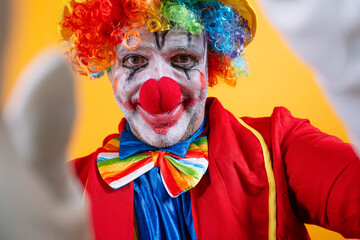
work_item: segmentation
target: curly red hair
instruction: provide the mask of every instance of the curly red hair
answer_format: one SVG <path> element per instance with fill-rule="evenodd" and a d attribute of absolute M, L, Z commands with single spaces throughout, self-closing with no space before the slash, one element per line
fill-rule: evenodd
<path fill-rule="evenodd" d="M 60 34 L 64 40 L 68 43 L 69 49 L 67 53 L 68 57 L 76 72 L 85 75 L 89 72 L 92 77 L 101 77 L 105 70 L 113 65 L 116 55 L 114 50 L 117 45 L 123 42 L 127 35 L 121 30 L 127 28 L 131 30 L 144 26 L 147 22 L 150 29 L 149 19 L 157 19 L 166 27 L 170 28 L 170 22 L 176 22 L 176 19 L 166 19 L 163 8 L 163 4 L 161 0 L 87 0 L 79 2 L 72 0 L 65 0 L 64 14 L 59 24 Z M 215 51 L 209 47 L 209 56 L 208 60 L 209 76 L 208 75 L 209 86 L 214 86 L 220 81 L 225 81 L 228 85 L 235 86 L 236 82 L 234 77 L 235 67 L 231 63 L 230 55 L 223 51 Z M 245 33 L 250 34 L 243 18 L 241 23 L 245 23 L 243 28 Z M 195 14 L 191 14 L 195 16 L 191 20 L 191 22 L 198 21 L 199 17 Z M 182 8 L 188 11 L 190 11 L 180 4 L 178 4 L 176 9 Z M 239 47 L 239 42 L 235 44 L 242 50 L 243 41 Z M 182 0 L 173 0 L 174 4 Z M 164 30 L 164 28 L 158 28 L 157 29 Z M 193 27 L 189 29 L 197 29 Z"/>

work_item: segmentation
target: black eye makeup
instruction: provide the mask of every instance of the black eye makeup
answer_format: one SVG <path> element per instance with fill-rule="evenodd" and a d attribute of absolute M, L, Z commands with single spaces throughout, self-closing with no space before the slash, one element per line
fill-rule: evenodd
<path fill-rule="evenodd" d="M 198 61 L 194 56 L 187 54 L 179 54 L 173 57 L 172 57 L 170 62 L 173 67 L 182 69 L 189 70 L 193 68 L 193 67 L 197 65 Z"/>
<path fill-rule="evenodd" d="M 143 68 L 144 68 L 149 64 L 149 60 L 145 57 L 140 55 L 132 54 L 134 55 L 128 55 L 123 58 L 122 63 L 122 67 L 131 70 L 130 74 L 128 78 L 129 81 L 132 80 L 137 71 L 138 71 Z"/>
<path fill-rule="evenodd" d="M 172 67 L 183 70 L 188 80 L 190 80 L 190 76 L 189 71 L 195 67 L 198 63 L 198 59 L 194 56 L 189 54 L 179 54 L 171 58 L 170 63 Z"/>
<path fill-rule="evenodd" d="M 123 67 L 130 68 L 140 68 L 144 67 L 144 65 L 148 64 L 148 60 L 149 61 L 146 57 L 139 55 L 129 55 L 125 57 L 124 58 L 122 62 Z"/>

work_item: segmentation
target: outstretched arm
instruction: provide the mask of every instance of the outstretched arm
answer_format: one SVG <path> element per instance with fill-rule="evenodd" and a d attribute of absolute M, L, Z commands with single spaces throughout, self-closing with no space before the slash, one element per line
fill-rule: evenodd
<path fill-rule="evenodd" d="M 317 79 L 337 112 L 344 122 L 350 136 L 356 147 L 359 157 L 360 155 L 360 55 L 360 1 L 356 0 L 292 0 L 285 1 L 281 0 L 260 0 L 269 19 L 285 38 L 289 44 L 297 54 L 313 67 L 318 76 Z"/>
<path fill-rule="evenodd" d="M 0 105 L 0 210 L 0 239 L 61 240 L 81 240 L 89 237 L 82 200 L 82 194 L 78 188 L 76 180 L 70 175 L 65 167 L 65 153 L 74 117 L 73 77 L 62 55 L 53 51 L 45 51 L 34 60 L 23 73 L 15 90 L 11 95 L 11 99 L 6 105 L 4 115 Z M 10 1 L 0 0 L 0 63 L 2 68 L 6 31 L 8 21 L 5 17 L 8 12 L 7 7 Z M 0 82 L 0 89 L 4 80 L 1 75 Z M 4 71 L 0 67 L 0 74 Z"/>
<path fill-rule="evenodd" d="M 315 224 L 340 233 L 346 237 L 360 238 L 360 160 L 356 155 L 349 144 L 343 142 L 336 137 L 328 135 L 320 131 L 311 125 L 309 121 L 292 117 L 287 110 L 274 111 L 272 124 L 273 142 L 272 150 L 274 155 L 274 166 L 277 166 L 277 162 L 281 161 L 283 162 L 287 183 L 287 189 L 293 210 L 300 219 L 306 223 Z"/>

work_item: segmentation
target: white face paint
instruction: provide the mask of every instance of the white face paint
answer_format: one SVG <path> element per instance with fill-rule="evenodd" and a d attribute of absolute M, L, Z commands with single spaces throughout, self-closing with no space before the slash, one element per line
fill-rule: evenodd
<path fill-rule="evenodd" d="M 142 28 L 139 32 L 141 36 L 141 42 L 139 48 L 133 51 L 127 50 L 121 43 L 117 47 L 117 58 L 109 74 L 109 78 L 113 85 L 114 94 L 118 104 L 129 124 L 132 132 L 136 137 L 150 145 L 157 147 L 165 147 L 173 145 L 186 139 L 192 135 L 200 126 L 204 118 L 206 95 L 207 97 L 207 46 L 206 39 L 203 33 L 196 35 L 189 34 L 184 30 L 171 30 L 167 32 L 162 32 L 152 33 Z M 180 102 L 174 109 L 164 113 L 156 114 L 152 114 L 144 110 L 139 101 L 139 93 L 143 83 L 150 79 L 154 79 L 158 82 L 161 77 L 168 77 L 176 81 L 179 86 L 181 91 L 181 98 Z"/>

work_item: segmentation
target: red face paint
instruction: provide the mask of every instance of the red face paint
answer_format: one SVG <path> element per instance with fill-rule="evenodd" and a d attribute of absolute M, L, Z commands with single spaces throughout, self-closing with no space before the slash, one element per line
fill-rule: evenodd
<path fill-rule="evenodd" d="M 135 110 L 135 108 L 134 104 L 133 104 L 130 102 L 126 102 L 122 101 L 122 99 L 118 96 L 116 96 L 116 98 L 117 102 L 121 104 L 126 110 Z"/>
<path fill-rule="evenodd" d="M 203 91 L 206 87 L 206 81 L 205 74 L 201 72 L 200 75 L 200 80 L 202 89 Z"/>
<path fill-rule="evenodd" d="M 115 76 L 114 78 L 113 87 L 113 91 L 115 95 L 117 95 L 118 89 L 117 85 L 118 87 L 118 83 L 119 79 L 118 76 Z"/>
<path fill-rule="evenodd" d="M 137 105 L 137 110 L 142 117 L 151 127 L 156 134 L 162 135 L 166 135 L 170 128 L 173 127 L 183 114 L 184 110 L 184 106 L 180 103 L 179 105 L 169 112 L 161 114 L 151 114 L 146 111 L 139 105 Z"/>
<path fill-rule="evenodd" d="M 142 108 L 139 103 L 135 106 L 137 110 L 142 117 L 151 127 L 156 134 L 161 135 L 166 135 L 171 127 L 175 125 L 181 117 L 186 109 L 194 106 L 200 101 L 207 97 L 204 93 L 198 98 L 187 98 L 181 99 L 180 103 L 176 107 L 170 111 L 165 113 L 159 114 L 151 114 Z M 139 102 L 138 99 L 133 102 Z"/>

